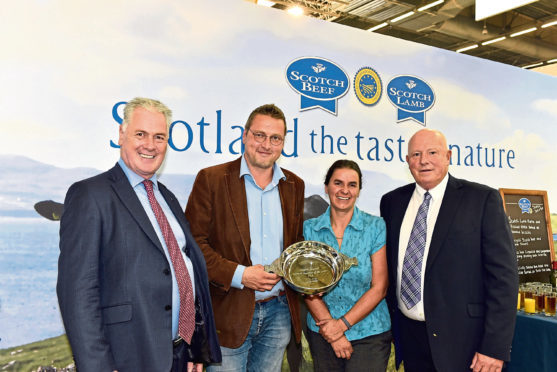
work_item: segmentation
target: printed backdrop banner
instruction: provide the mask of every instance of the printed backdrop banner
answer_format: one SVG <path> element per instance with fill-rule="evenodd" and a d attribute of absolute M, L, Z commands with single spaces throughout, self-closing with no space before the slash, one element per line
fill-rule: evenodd
<path fill-rule="evenodd" d="M 136 96 L 154 97 L 166 103 L 174 112 L 167 158 L 160 177 L 185 205 L 195 174 L 203 167 L 235 159 L 242 153 L 242 128 L 251 110 L 264 103 L 276 103 L 287 115 L 288 133 L 280 165 L 301 175 L 306 183 L 306 194 L 325 197 L 322 184 L 327 167 L 338 158 L 355 159 L 364 171 L 363 189 L 358 203 L 361 208 L 377 215 L 380 195 L 413 180 L 404 161 L 410 135 L 424 127 L 443 130 L 453 151 L 451 174 L 497 187 L 548 190 L 550 203 L 555 210 L 557 178 L 554 169 L 557 108 L 557 81 L 549 76 L 306 17 L 293 17 L 282 11 L 262 7 L 240 0 L 175 1 L 135 0 L 86 2 L 27 0 L 4 4 L 0 33 L 3 39 L 0 54 L 0 120 L 5 137 L 0 154 L 0 350 L 64 333 L 55 293 L 58 250 L 58 221 L 66 189 L 74 182 L 112 167 L 119 157 L 117 142 L 124 102 Z"/>

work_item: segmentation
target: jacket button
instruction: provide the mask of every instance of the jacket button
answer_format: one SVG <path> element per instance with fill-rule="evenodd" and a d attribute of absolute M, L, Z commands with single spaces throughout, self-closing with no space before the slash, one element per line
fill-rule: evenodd
<path fill-rule="evenodd" d="M 170 270 L 167 268 L 166 267 L 163 271 L 163 274 L 168 276 L 169 274 L 170 276 Z"/>
<path fill-rule="evenodd" d="M 172 306 L 170 305 L 166 305 L 165 308 L 166 311 L 168 311 L 172 309 Z"/>

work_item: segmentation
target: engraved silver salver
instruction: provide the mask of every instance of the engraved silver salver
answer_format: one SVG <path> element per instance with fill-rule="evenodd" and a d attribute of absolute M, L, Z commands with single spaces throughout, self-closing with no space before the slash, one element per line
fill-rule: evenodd
<path fill-rule="evenodd" d="M 323 243 L 315 241 L 302 241 L 291 245 L 283 251 L 281 255 L 270 265 L 265 265 L 265 271 L 274 273 L 282 277 L 288 285 L 298 292 L 306 294 L 311 294 L 324 293 L 332 289 L 340 279 L 345 271 L 358 264 L 357 258 L 350 258 L 331 247 Z"/>

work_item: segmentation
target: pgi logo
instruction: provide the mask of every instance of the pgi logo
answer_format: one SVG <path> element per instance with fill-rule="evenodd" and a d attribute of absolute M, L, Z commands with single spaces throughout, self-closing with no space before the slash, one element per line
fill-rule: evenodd
<path fill-rule="evenodd" d="M 316 108 L 320 108 L 335 115 L 337 114 L 337 100 L 344 95 L 345 95 L 349 88 L 349 81 L 348 76 L 341 67 L 332 62 L 322 58 L 316 57 L 302 57 L 291 62 L 286 69 L 286 79 L 291 88 L 300 94 L 301 100 L 301 104 L 300 111 Z"/>
<path fill-rule="evenodd" d="M 397 122 L 411 119 L 425 126 L 425 111 L 429 110 L 433 105 L 435 101 L 435 95 L 431 87 L 425 82 L 418 77 L 407 75 L 394 77 L 388 84 L 387 91 L 389 99 L 394 106 L 398 108 L 397 113 Z"/>
<path fill-rule="evenodd" d="M 369 67 L 362 67 L 356 74 L 354 81 L 354 89 L 356 96 L 361 103 L 368 106 L 374 106 L 379 100 L 383 91 L 381 80 L 376 71 Z"/>
<path fill-rule="evenodd" d="M 526 198 L 522 198 L 518 201 L 518 205 L 520 208 L 522 213 L 532 213 L 531 204 L 530 200 Z"/>

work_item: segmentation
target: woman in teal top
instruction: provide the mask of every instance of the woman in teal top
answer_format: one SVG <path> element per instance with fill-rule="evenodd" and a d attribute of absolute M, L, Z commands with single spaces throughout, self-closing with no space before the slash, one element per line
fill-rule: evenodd
<path fill-rule="evenodd" d="M 320 216 L 304 222 L 304 236 L 306 240 L 320 241 L 336 249 L 349 257 L 357 257 L 359 264 L 349 269 L 333 289 L 322 296 L 307 296 L 305 299 L 309 312 L 307 320 L 309 330 L 308 339 L 316 371 L 385 371 L 390 353 L 391 334 L 389 313 L 384 299 L 388 285 L 385 240 L 385 224 L 382 218 L 373 216 L 358 209 L 355 204 L 361 189 L 361 172 L 357 163 L 349 160 L 338 160 L 329 168 L 325 180 L 325 191 L 330 200 L 330 207 Z"/>

